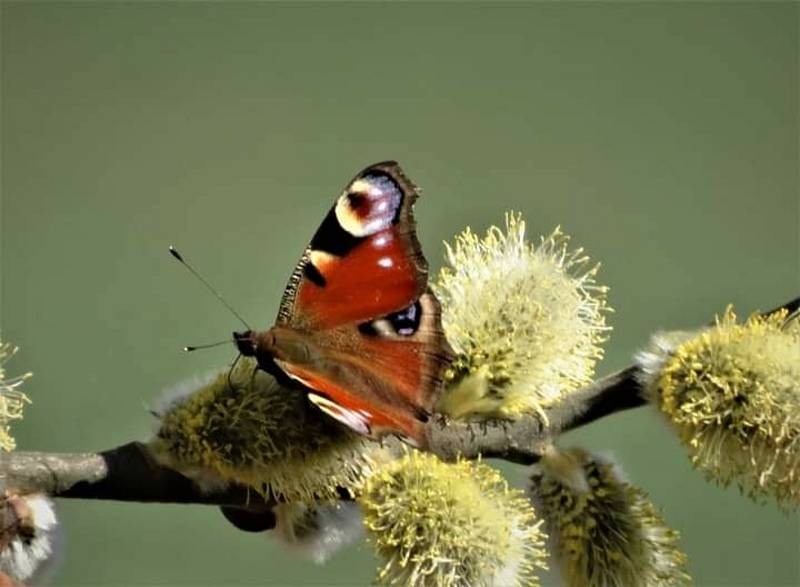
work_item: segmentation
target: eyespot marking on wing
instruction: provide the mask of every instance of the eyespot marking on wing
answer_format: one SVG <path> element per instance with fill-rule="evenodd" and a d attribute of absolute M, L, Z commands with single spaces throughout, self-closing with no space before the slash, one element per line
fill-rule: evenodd
<path fill-rule="evenodd" d="M 397 333 L 402 336 L 409 336 L 414 334 L 420 326 L 422 310 L 419 300 L 403 310 L 389 315 L 387 318 L 390 322 Z"/>
<path fill-rule="evenodd" d="M 363 410 L 353 410 L 345 408 L 323 396 L 313 393 L 308 393 L 308 397 L 310 401 L 326 414 L 349 427 L 359 433 L 367 436 L 370 434 L 369 417 L 369 413 Z"/>
<path fill-rule="evenodd" d="M 408 337 L 414 335 L 420 327 L 423 310 L 419 300 L 404 309 L 375 320 L 365 323 L 359 324 L 358 328 L 361 333 L 370 336 L 381 336 L 385 338 Z"/>
<path fill-rule="evenodd" d="M 364 237 L 369 236 L 387 228 L 394 222 L 403 199 L 403 194 L 400 188 L 389 176 L 381 174 L 369 174 L 354 181 L 349 187 L 346 193 L 339 198 L 335 206 L 335 213 L 338 223 L 346 232 L 355 237 Z"/>

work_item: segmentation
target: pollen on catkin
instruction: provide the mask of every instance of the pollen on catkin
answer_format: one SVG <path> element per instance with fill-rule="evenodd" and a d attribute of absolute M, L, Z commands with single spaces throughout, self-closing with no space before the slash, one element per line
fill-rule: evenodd
<path fill-rule="evenodd" d="M 376 458 L 381 458 L 382 449 L 319 412 L 310 404 L 302 391 L 283 387 L 272 377 L 257 368 L 254 360 L 242 358 L 232 372 L 225 368 L 207 381 L 185 391 L 159 411 L 160 429 L 151 444 L 154 454 L 163 462 L 197 481 L 201 487 L 213 488 L 231 482 L 247 485 L 264 495 L 270 495 L 281 501 L 296 502 L 336 501 L 341 490 L 352 491 L 362 483 L 365 475 L 372 471 Z"/>
<path fill-rule="evenodd" d="M 744 493 L 757 501 L 771 495 L 785 510 L 800 506 L 800 320 L 783 310 L 765 316 L 755 314 L 741 324 L 730 307 L 712 326 L 694 333 L 668 338 L 660 335 L 639 358 L 645 385 L 653 402 L 657 404 L 677 431 L 690 454 L 693 464 L 710 479 L 723 485 L 735 482 Z"/>
<path fill-rule="evenodd" d="M 385 562 L 377 577 L 377 583 L 387 585 L 444 586 L 481 586 L 496 585 L 505 587 L 539 585 L 535 571 L 545 567 L 544 538 L 530 502 L 521 491 L 510 489 L 500 473 L 485 464 L 465 461 L 447 464 L 432 455 L 414 451 L 384 466 L 368 480 L 358 498 L 364 513 L 365 525 L 377 552 Z"/>
<path fill-rule="evenodd" d="M 19 388 L 33 374 L 27 373 L 20 376 L 7 378 L 4 363 L 17 352 L 17 347 L 0 341 L 0 451 L 12 451 L 17 446 L 11 432 L 10 421 L 23 418 L 23 411 L 26 404 L 30 403 L 29 399 Z"/>
<path fill-rule="evenodd" d="M 691 584 L 685 568 L 686 556 L 676 547 L 678 533 L 666 527 L 662 518 L 645 493 L 623 480 L 619 471 L 612 463 L 579 449 L 562 451 L 552 448 L 545 454 L 532 478 L 532 498 L 550 536 L 551 550 L 565 585 L 572 587 L 665 587 Z"/>
<path fill-rule="evenodd" d="M 446 376 L 446 387 L 437 409 L 456 418 L 478 415 L 489 417 L 513 417 L 526 413 L 542 413 L 542 409 L 558 402 L 571 391 L 590 382 L 609 328 L 606 324 L 607 288 L 596 283 L 595 278 L 598 269 L 580 249 L 569 250 L 569 238 L 558 229 L 534 246 L 525 239 L 525 224 L 520 215 L 509 213 L 505 219 L 505 231 L 493 225 L 482 239 L 468 228 L 446 247 L 448 266 L 443 268 L 432 286 L 442 305 L 442 323 L 448 339 L 456 352 L 456 358 Z"/>

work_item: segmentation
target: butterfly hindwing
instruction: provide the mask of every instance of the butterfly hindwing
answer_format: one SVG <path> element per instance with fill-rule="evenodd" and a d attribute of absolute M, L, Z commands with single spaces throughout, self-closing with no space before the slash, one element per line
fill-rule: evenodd
<path fill-rule="evenodd" d="M 353 327 L 349 325 L 317 333 L 310 333 L 306 339 L 312 361 L 278 361 L 278 365 L 291 377 L 320 394 L 311 399 L 320 409 L 360 432 L 375 436 L 393 432 L 398 433 L 418 444 L 422 444 L 422 426 L 437 399 L 442 375 L 452 357 L 440 325 L 440 312 L 437 300 L 432 293 L 426 292 L 406 310 Z"/>

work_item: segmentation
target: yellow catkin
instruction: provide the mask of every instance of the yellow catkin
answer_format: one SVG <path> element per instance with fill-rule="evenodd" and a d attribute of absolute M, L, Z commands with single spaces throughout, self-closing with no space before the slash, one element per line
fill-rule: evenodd
<path fill-rule="evenodd" d="M 685 567 L 686 557 L 677 547 L 677 532 L 666 527 L 662 518 L 644 492 L 624 481 L 613 464 L 579 449 L 560 451 L 552 449 L 542 460 L 532 478 L 532 496 L 550 537 L 551 547 L 565 585 L 572 587 L 661 587 L 687 585 L 691 582 Z"/>
<path fill-rule="evenodd" d="M 302 391 L 281 387 L 271 376 L 255 369 L 255 361 L 243 359 L 232 373 L 226 369 L 218 373 L 209 383 L 199 386 L 191 393 L 172 402 L 161 414 L 161 426 L 152 445 L 155 454 L 168 464 L 211 487 L 215 481 L 240 483 L 283 501 L 315 502 L 336 500 L 341 490 L 350 491 L 360 485 L 381 453 L 381 448 L 325 416 L 310 404 Z"/>
<path fill-rule="evenodd" d="M 688 338 L 667 353 L 652 376 L 653 394 L 661 409 L 675 428 L 689 451 L 693 464 L 715 482 L 725 485 L 735 482 L 745 494 L 756 500 L 772 495 L 783 508 L 796 508 L 800 503 L 800 329 L 796 316 L 790 319 L 784 309 L 769 316 L 753 315 L 743 323 L 738 323 L 732 308 L 728 309 L 715 325 Z"/>
<path fill-rule="evenodd" d="M 484 464 L 462 461 L 449 465 L 429 454 L 411 452 L 400 459 L 385 466 L 369 479 L 358 499 L 364 512 L 365 524 L 376 550 L 385 562 L 376 580 L 384 585 L 463 586 L 501 585 L 507 587 L 539 584 L 534 571 L 544 566 L 543 536 L 529 501 L 521 491 L 511 489 L 497 471 Z"/>
<path fill-rule="evenodd" d="M 509 417 L 538 412 L 559 401 L 571 391 L 590 382 L 609 328 L 606 324 L 607 288 L 594 282 L 598 266 L 592 265 L 581 249 L 570 250 L 568 237 L 558 229 L 535 246 L 525 240 L 525 224 L 520 215 L 506 214 L 505 230 L 492 226 L 482 239 L 467 228 L 447 249 L 448 266 L 443 269 L 432 286 L 443 306 L 443 327 L 457 355 L 447 375 L 447 386 L 437 409 L 457 418 L 474 415 Z"/>
<path fill-rule="evenodd" d="M 25 405 L 30 403 L 29 399 L 19 388 L 31 376 L 31 372 L 15 377 L 7 377 L 4 364 L 9 359 L 17 352 L 17 348 L 7 343 L 0 342 L 0 451 L 12 451 L 16 447 L 16 443 L 11 433 L 11 421 L 22 418 Z"/>

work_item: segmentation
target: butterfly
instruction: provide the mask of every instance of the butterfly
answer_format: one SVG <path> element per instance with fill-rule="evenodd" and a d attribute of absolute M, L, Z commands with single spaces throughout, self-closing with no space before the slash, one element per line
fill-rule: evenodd
<path fill-rule="evenodd" d="M 290 277 L 281 302 L 275 325 L 264 331 L 234 332 L 233 338 L 242 356 L 256 357 L 259 367 L 282 380 L 288 379 L 306 390 L 310 401 L 327 414 L 361 434 L 374 438 L 394 433 L 417 447 L 425 444 L 424 426 L 440 393 L 444 373 L 453 356 L 442 329 L 440 304 L 428 287 L 428 267 L 416 235 L 412 208 L 420 192 L 396 162 L 388 161 L 369 166 L 354 177 L 326 215 Z"/>

